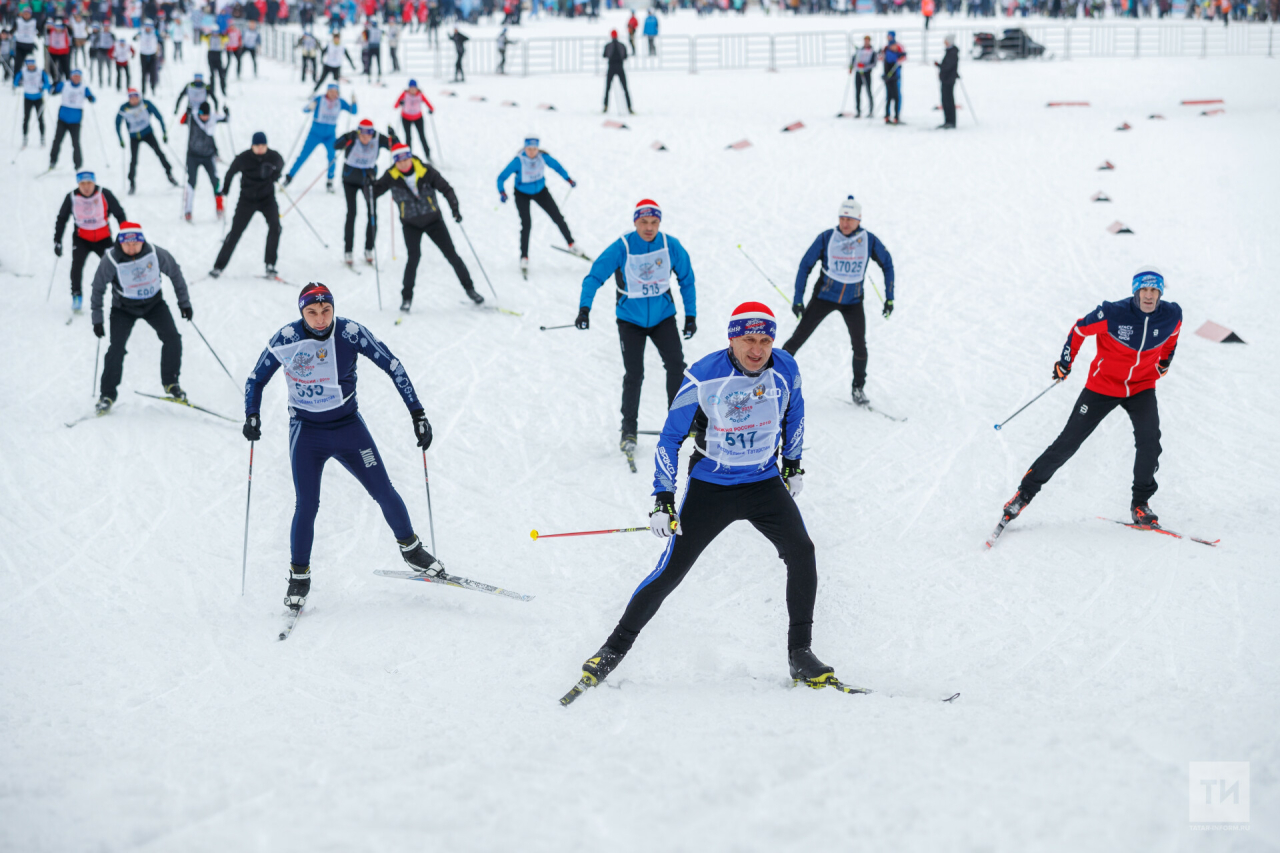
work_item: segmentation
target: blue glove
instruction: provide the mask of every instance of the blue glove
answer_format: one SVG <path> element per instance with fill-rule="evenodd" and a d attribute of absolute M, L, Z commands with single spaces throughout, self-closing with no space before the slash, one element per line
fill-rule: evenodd
<path fill-rule="evenodd" d="M 500 191 L 500 201 L 503 203 L 507 203 L 508 197 L 505 191 Z"/>
<path fill-rule="evenodd" d="M 576 181 L 569 179 L 568 182 L 571 188 L 576 187 Z"/>

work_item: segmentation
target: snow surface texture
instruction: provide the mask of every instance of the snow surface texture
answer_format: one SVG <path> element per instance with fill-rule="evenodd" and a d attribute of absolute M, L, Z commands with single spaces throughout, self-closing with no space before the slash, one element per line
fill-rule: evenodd
<path fill-rule="evenodd" d="M 157 339 L 145 324 L 134 328 L 117 411 L 69 430 L 62 423 L 89 411 L 95 341 L 84 316 L 65 326 L 69 256 L 59 262 L 49 304 L 50 230 L 70 172 L 33 181 L 48 149 L 17 153 L 4 130 L 3 280 L 10 332 L 0 342 L 9 377 L 0 426 L 0 848 L 7 850 L 1144 850 L 1260 850 L 1280 845 L 1277 716 L 1280 587 L 1275 574 L 1279 403 L 1268 387 L 1275 346 L 1277 68 L 1261 60 L 966 64 L 962 72 L 982 124 L 942 134 L 932 71 L 906 68 L 904 127 L 833 119 L 846 75 L 833 69 L 772 74 L 634 75 L 631 131 L 601 128 L 600 78 L 476 79 L 436 102 L 445 174 L 460 194 L 466 227 L 511 317 L 470 307 L 440 254 L 426 245 L 412 317 L 393 326 L 404 240 L 381 227 L 382 313 L 371 268 L 358 278 L 340 265 L 343 200 L 315 187 L 301 205 L 331 248 L 327 252 L 292 213 L 284 222 L 281 275 L 331 284 L 340 314 L 368 325 L 404 360 L 436 428 L 430 458 L 438 549 L 452 571 L 538 596 L 527 604 L 371 575 L 400 561 L 378 508 L 337 464 L 327 469 L 307 614 L 287 643 L 277 643 L 293 500 L 281 379 L 268 388 L 254 474 L 247 597 L 239 597 L 247 449 L 237 427 L 132 393 L 159 392 Z M 815 651 L 847 681 L 882 691 L 866 697 L 788 687 L 782 566 L 764 538 L 740 524 L 711 546 L 611 679 L 566 710 L 557 705 L 661 549 L 645 533 L 530 542 L 531 527 L 545 533 L 643 524 L 650 502 L 649 438 L 634 476 L 616 449 L 621 368 L 608 291 L 598 297 L 590 332 L 537 330 L 574 319 L 584 262 L 547 248 L 560 237 L 535 207 L 530 280 L 520 280 L 515 205 L 498 205 L 493 179 L 532 129 L 580 182 L 563 210 L 581 245 L 593 255 L 628 228 L 636 199 L 657 198 L 699 275 L 699 334 L 684 347 L 689 362 L 721 346 L 726 314 L 744 299 L 769 301 L 790 333 L 788 307 L 736 250 L 740 242 L 789 293 L 797 259 L 851 191 L 898 265 L 897 311 L 889 322 L 869 310 L 869 396 L 903 424 L 851 409 L 849 347 L 842 323 L 829 318 L 800 354 L 808 406 L 803 512 L 819 553 Z M 1127 512 L 1133 439 L 1123 414 L 1110 417 L 990 553 L 980 547 L 1025 468 L 1059 431 L 1083 382 L 1082 369 L 997 434 L 991 427 L 1044 387 L 1070 324 L 1099 301 L 1125 297 L 1132 268 L 1149 260 L 1160 264 L 1187 319 L 1177 359 L 1160 387 L 1164 452 L 1154 506 L 1171 528 L 1224 540 L 1216 550 L 1095 521 Z M 240 382 L 272 332 L 296 316 L 294 288 L 259 280 L 265 226 L 250 226 L 223 279 L 192 285 L 196 321 Z M 113 140 L 104 165 L 91 118 L 84 137 L 89 166 L 195 281 L 211 266 L 220 233 L 203 176 L 192 226 L 180 221 L 180 196 L 144 149 L 137 196 L 127 197 Z M 363 366 L 360 406 L 421 535 L 429 531 L 420 462 L 407 414 L 385 375 Z M 1253 814 L 1248 832 L 1204 833 L 1188 829 L 1188 761 L 1251 761 Z M 266 61 L 259 83 L 231 82 L 235 142 L 260 128 L 284 151 L 301 126 L 302 87 Z M 184 322 L 183 384 L 195 402 L 238 417 L 241 395 Z M 662 425 L 661 365 L 650 353 L 641 428 Z M 356 85 L 363 114 L 385 126 L 401 77 L 386 90 Z M 1249 345 L 1214 345 L 1189 333 L 1207 318 L 1235 328 Z M 204 60 L 176 64 L 157 103 L 167 112 L 179 81 Z M 1205 118 L 1179 100 L 1225 96 L 1226 114 Z M 457 226 L 448 224 L 483 294 L 491 296 Z M 119 98 L 105 91 L 96 112 L 105 131 Z M 296 179 L 294 194 L 323 168 L 316 154 Z M 1089 110 L 1046 110 L 1056 100 L 1091 100 Z M 1106 233 L 1117 217 L 1136 233 Z"/>

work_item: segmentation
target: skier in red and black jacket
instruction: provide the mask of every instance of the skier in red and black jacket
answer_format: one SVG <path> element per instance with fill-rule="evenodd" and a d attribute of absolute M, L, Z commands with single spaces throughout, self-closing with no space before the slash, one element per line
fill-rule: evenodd
<path fill-rule="evenodd" d="M 1026 472 L 1014 497 L 1005 505 L 1003 523 L 1017 517 L 1059 468 L 1069 460 L 1098 425 L 1117 405 L 1125 410 L 1133 424 L 1136 450 L 1130 514 L 1135 525 L 1156 526 L 1158 517 L 1147 504 L 1158 488 L 1154 477 L 1161 451 L 1159 418 L 1155 388 L 1156 382 L 1166 375 L 1175 352 L 1183 314 L 1177 303 L 1163 302 L 1164 278 L 1157 268 L 1147 264 L 1134 273 L 1131 299 L 1104 303 L 1076 322 L 1052 371 L 1057 382 L 1067 379 L 1085 336 L 1096 337 L 1096 354 L 1090 366 L 1087 381 L 1062 432 Z"/>

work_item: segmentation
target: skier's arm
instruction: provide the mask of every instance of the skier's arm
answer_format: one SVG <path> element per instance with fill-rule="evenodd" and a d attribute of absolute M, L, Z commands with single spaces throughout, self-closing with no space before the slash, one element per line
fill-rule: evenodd
<path fill-rule="evenodd" d="M 167 136 L 167 129 L 162 115 L 149 99 L 146 103 L 147 111 L 159 121 L 162 131 L 162 135 Z"/>
<path fill-rule="evenodd" d="M 434 114 L 434 108 L 430 101 L 426 98 L 425 93 L 421 93 L 421 89 L 420 91 L 421 97 L 430 114 Z"/>
<path fill-rule="evenodd" d="M 60 243 L 67 223 L 72 213 L 72 203 L 71 192 L 64 197 L 64 201 L 61 206 L 55 222 L 54 243 Z"/>
<path fill-rule="evenodd" d="M 680 448 L 690 429 L 699 407 L 697 386 L 686 371 L 682 384 L 669 409 L 655 452 L 655 473 L 652 494 L 670 493 L 674 496 Z"/>
<path fill-rule="evenodd" d="M 790 397 L 788 406 L 784 416 L 784 430 L 782 446 L 782 458 L 794 462 L 799 462 L 802 454 L 804 423 L 804 404 L 802 392 L 802 380 L 797 366 L 790 377 Z"/>
<path fill-rule="evenodd" d="M 356 67 L 348 51 L 347 51 L 345 47 L 343 49 L 343 53 L 352 69 L 356 71 Z M 351 111 L 354 112 L 354 110 Z"/>
<path fill-rule="evenodd" d="M 371 187 L 372 196 L 375 200 L 391 188 L 392 177 L 391 170 L 389 169 L 373 183 Z"/>
<path fill-rule="evenodd" d="M 410 412 L 424 408 L 402 364 L 367 327 L 363 327 L 359 336 L 358 348 L 360 353 L 371 360 L 391 378 Z"/>
<path fill-rule="evenodd" d="M 497 187 L 500 194 L 505 194 L 505 183 L 508 177 L 519 174 L 519 159 L 515 156 L 499 175 L 497 179 Z M 520 182 L 517 179 L 516 183 Z"/>
<path fill-rule="evenodd" d="M 118 111 L 116 116 L 115 125 L 118 140 L 123 147 L 124 142 L 120 132 L 121 126 L 124 122 L 124 105 Z"/>
<path fill-rule="evenodd" d="M 92 283 L 91 298 L 91 322 L 96 325 L 104 323 L 103 314 L 104 295 L 108 285 L 115 276 L 115 265 L 109 256 L 112 249 L 108 249 L 101 259 Z"/>
<path fill-rule="evenodd" d="M 179 115 L 179 109 L 183 101 L 187 96 L 187 87 L 183 86 L 176 100 L 173 115 Z"/>
<path fill-rule="evenodd" d="M 281 365 L 268 346 L 263 351 L 245 383 L 245 411 L 246 417 L 260 414 L 262 393 L 266 385 Z"/>
<path fill-rule="evenodd" d="M 891 302 L 894 298 L 894 270 L 891 256 L 884 244 L 873 235 L 868 232 L 871 256 L 874 261 L 880 268 L 884 277 L 885 289 L 884 299 Z"/>
<path fill-rule="evenodd" d="M 179 120 L 179 124 L 184 125 L 187 123 L 187 119 L 188 115 L 187 113 L 183 113 Z"/>
<path fill-rule="evenodd" d="M 96 97 L 87 85 L 85 88 L 85 95 L 86 99 L 92 103 L 96 103 Z"/>
<path fill-rule="evenodd" d="M 349 131 L 336 137 L 333 144 L 335 152 L 343 150 L 353 140 L 356 135 L 357 131 Z"/>
<path fill-rule="evenodd" d="M 596 258 L 588 274 L 583 281 L 580 299 L 580 307 L 590 308 L 597 290 L 625 263 L 626 252 L 622 242 L 626 237 L 617 240 Z"/>
<path fill-rule="evenodd" d="M 455 218 L 459 215 L 459 203 L 455 192 L 451 186 L 438 171 L 434 169 L 430 169 L 427 175 L 429 184 L 432 186 L 445 197 Z"/>
<path fill-rule="evenodd" d="M 243 155 L 237 155 L 233 160 L 222 180 L 222 194 L 224 197 L 229 195 L 231 185 L 234 178 L 242 168 L 242 164 L 241 159 Z"/>
<path fill-rule="evenodd" d="M 667 241 L 673 271 L 676 275 L 680 290 L 685 318 L 696 317 L 696 278 L 691 264 L 691 260 L 687 252 L 679 241 L 673 237 L 668 236 Z"/>
<path fill-rule="evenodd" d="M 1072 329 L 1064 346 L 1059 363 L 1065 365 L 1068 370 L 1073 363 L 1085 337 L 1098 334 L 1107 330 L 1107 323 L 1103 306 L 1099 305 L 1094 311 L 1082 318 L 1078 319 Z"/>
<path fill-rule="evenodd" d="M 572 182 L 569 175 L 562 165 L 554 158 L 550 155 L 545 153 L 543 155 L 544 159 L 549 166 L 559 174 L 568 182 Z"/>
<path fill-rule="evenodd" d="M 815 240 L 808 249 L 800 262 L 795 280 L 793 301 L 793 305 L 803 305 L 808 279 L 814 266 L 819 262 L 828 232 L 823 231 Z"/>
<path fill-rule="evenodd" d="M 154 246 L 160 270 L 165 275 L 169 277 L 173 285 L 179 308 L 190 308 L 189 293 L 188 288 L 179 265 L 170 252 L 158 246 Z"/>
<path fill-rule="evenodd" d="M 1166 340 L 1160 350 L 1160 356 L 1158 360 L 1157 370 L 1161 376 L 1164 376 L 1168 370 L 1175 353 L 1182 324 L 1180 318 L 1172 334 Z"/>
<path fill-rule="evenodd" d="M 51 88 L 50 92 L 55 95 L 60 93 L 63 87 L 64 81 L 60 81 Z"/>
<path fill-rule="evenodd" d="M 404 90 L 397 98 L 393 105 L 393 109 L 399 108 L 403 102 L 406 94 L 407 94 L 407 90 Z"/>
<path fill-rule="evenodd" d="M 340 99 L 340 108 L 354 115 L 357 113 L 357 109 L 354 103 L 347 103 L 344 99 Z"/>
<path fill-rule="evenodd" d="M 275 150 L 269 149 L 266 162 L 272 166 L 274 170 L 274 174 L 269 179 L 274 182 L 284 171 L 285 164 L 282 156 Z"/>
<path fill-rule="evenodd" d="M 115 217 L 118 225 L 128 220 L 128 218 L 121 204 L 111 191 L 103 187 L 102 192 L 107 205 L 108 216 Z"/>

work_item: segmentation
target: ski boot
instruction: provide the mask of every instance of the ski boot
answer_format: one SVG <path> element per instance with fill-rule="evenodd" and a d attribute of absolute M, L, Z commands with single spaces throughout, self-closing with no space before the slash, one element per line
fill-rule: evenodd
<path fill-rule="evenodd" d="M 105 395 L 101 395 L 95 405 L 95 412 L 97 416 L 102 416 L 109 413 L 114 403 L 114 399 Z"/>
<path fill-rule="evenodd" d="M 367 265 L 374 265 L 374 254 L 372 249 L 366 249 L 364 253 L 364 259 Z"/>
<path fill-rule="evenodd" d="M 128 195 L 134 195 L 136 191 L 136 185 L 134 181 L 130 181 L 128 192 Z"/>
<path fill-rule="evenodd" d="M 168 385 L 164 386 L 164 391 L 171 399 L 181 403 L 188 403 L 187 395 L 176 382 Z"/>
<path fill-rule="evenodd" d="M 411 300 L 407 299 L 403 299 L 400 307 L 400 311 L 406 314 L 410 312 L 411 308 Z"/>
<path fill-rule="evenodd" d="M 332 179 L 326 181 L 326 192 L 331 194 L 335 193 L 334 184 Z"/>
<path fill-rule="evenodd" d="M 471 299 L 475 304 L 480 305 L 484 303 L 484 298 L 472 286 L 465 289 L 466 296 Z"/>
<path fill-rule="evenodd" d="M 344 252 L 343 257 L 344 262 L 348 267 L 353 266 L 353 252 Z"/>
<path fill-rule="evenodd" d="M 82 311 L 82 306 L 83 298 L 81 293 L 74 293 L 72 296 L 72 309 L 75 314 L 80 314 Z"/>
<path fill-rule="evenodd" d="M 809 647 L 793 650 L 788 653 L 789 670 L 795 684 L 800 684 L 816 689 L 825 688 L 830 682 L 836 681 L 833 668 L 824 664 L 811 652 Z"/>
<path fill-rule="evenodd" d="M 1019 516 L 1021 512 L 1031 502 L 1031 497 L 1027 496 L 1020 490 L 1004 505 L 1002 519 L 1005 524 Z"/>
<path fill-rule="evenodd" d="M 416 572 L 431 577 L 437 577 L 446 572 L 443 564 L 426 550 L 416 535 L 406 542 L 398 540 L 404 561 Z"/>
<path fill-rule="evenodd" d="M 852 400 L 855 405 L 861 406 L 865 406 L 869 405 L 869 400 L 862 386 L 854 386 L 852 389 Z"/>
<path fill-rule="evenodd" d="M 222 274 L 223 270 L 214 266 L 207 274 L 209 278 L 216 279 Z"/>
<path fill-rule="evenodd" d="M 309 566 L 299 566 L 290 563 L 289 584 L 284 602 L 291 610 L 301 610 L 309 593 L 311 579 Z"/>
<path fill-rule="evenodd" d="M 225 213 L 223 196 L 219 194 L 215 196 L 216 212 L 218 220 L 223 220 L 225 217 Z"/>
<path fill-rule="evenodd" d="M 166 172 L 166 176 L 171 185 L 175 187 L 179 186 L 179 181 L 178 183 L 171 172 Z"/>
<path fill-rule="evenodd" d="M 45 131 L 41 129 L 40 134 L 40 146 L 41 148 L 45 147 Z"/>
<path fill-rule="evenodd" d="M 265 264 L 265 275 L 268 277 L 273 278 L 277 276 L 277 272 L 276 268 L 274 264 Z"/>
<path fill-rule="evenodd" d="M 529 259 L 526 257 L 520 257 L 520 269 L 523 277 L 527 279 L 529 263 Z"/>
<path fill-rule="evenodd" d="M 570 253 L 584 259 L 588 256 L 583 251 L 576 246 L 576 244 L 571 242 L 566 245 Z"/>
<path fill-rule="evenodd" d="M 619 446 L 620 451 L 628 455 L 633 454 L 637 446 L 636 435 L 624 433 L 621 438 Z"/>
<path fill-rule="evenodd" d="M 184 219 L 187 223 L 191 223 L 192 221 L 192 214 L 190 213 L 184 213 Z"/>
<path fill-rule="evenodd" d="M 626 652 L 617 651 L 606 644 L 593 656 L 582 665 L 582 680 L 589 682 L 590 686 L 596 686 L 608 676 L 617 666 L 625 656 Z"/>
<path fill-rule="evenodd" d="M 1139 502 L 1134 501 L 1131 505 L 1131 516 L 1134 524 L 1142 527 L 1155 528 L 1159 527 L 1157 514 L 1153 511 L 1145 501 Z"/>

